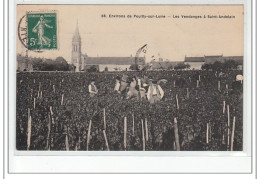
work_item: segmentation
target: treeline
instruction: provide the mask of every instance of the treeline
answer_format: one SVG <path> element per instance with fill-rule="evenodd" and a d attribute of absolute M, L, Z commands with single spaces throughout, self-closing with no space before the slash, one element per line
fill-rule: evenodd
<path fill-rule="evenodd" d="M 32 57 L 31 62 L 33 66 L 33 69 L 36 71 L 69 71 L 74 69 L 74 66 L 67 63 L 67 61 L 62 57 L 58 57 L 54 60 L 50 59 L 44 59 L 44 60 L 41 58 L 33 58 Z"/>
<path fill-rule="evenodd" d="M 201 68 L 202 70 L 206 70 L 219 71 L 219 72 L 224 71 L 233 70 L 238 69 L 239 63 L 237 61 L 233 60 L 227 60 L 223 62 L 217 61 L 213 63 L 207 63 L 203 64 Z"/>
<path fill-rule="evenodd" d="M 154 67 L 148 63 L 147 64 L 143 66 L 141 70 L 144 71 L 149 70 L 181 70 L 190 69 L 190 64 L 187 64 L 183 62 L 178 63 L 174 65 L 170 63 L 165 62 L 161 62 L 161 65 L 158 67 Z M 138 65 L 137 64 L 133 64 L 130 66 L 130 70 L 135 70 L 133 71 L 137 70 L 139 70 L 141 69 L 138 69 Z"/>
<path fill-rule="evenodd" d="M 179 70 L 190 69 L 190 64 L 186 64 L 183 62 L 181 63 L 179 63 L 176 65 L 174 67 L 175 70 Z"/>
<path fill-rule="evenodd" d="M 17 58 L 17 63 L 22 66 L 22 71 L 26 71 L 30 69 L 24 68 L 24 66 L 28 66 L 31 65 L 33 70 L 36 71 L 71 71 L 75 70 L 75 66 L 72 64 L 68 64 L 68 62 L 62 57 L 58 57 L 55 59 L 48 59 L 36 57 L 30 57 L 28 58 L 24 56 L 20 55 L 18 55 Z M 21 65 L 24 64 L 26 65 Z"/>

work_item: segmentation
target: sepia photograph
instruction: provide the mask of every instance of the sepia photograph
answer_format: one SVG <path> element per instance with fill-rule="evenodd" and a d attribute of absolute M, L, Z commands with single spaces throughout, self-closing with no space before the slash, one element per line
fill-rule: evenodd
<path fill-rule="evenodd" d="M 89 5 L 79 5 L 17 4 L 16 9 L 16 98 L 15 147 L 17 151 L 243 151 L 244 145 L 243 104 L 244 64 L 248 59 L 244 58 L 244 5 Z"/>

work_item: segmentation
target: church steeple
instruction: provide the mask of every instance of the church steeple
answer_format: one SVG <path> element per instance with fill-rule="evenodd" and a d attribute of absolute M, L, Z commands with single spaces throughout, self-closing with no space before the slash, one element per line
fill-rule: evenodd
<path fill-rule="evenodd" d="M 77 20 L 77 23 L 74 35 L 73 34 L 72 45 L 72 62 L 76 67 L 76 71 L 79 71 L 83 69 L 82 63 L 81 46 L 81 39 L 79 31 L 78 22 Z"/>
<path fill-rule="evenodd" d="M 81 39 L 78 26 L 78 20 L 77 22 L 76 29 L 75 30 L 73 38 L 73 41 L 81 41 Z"/>

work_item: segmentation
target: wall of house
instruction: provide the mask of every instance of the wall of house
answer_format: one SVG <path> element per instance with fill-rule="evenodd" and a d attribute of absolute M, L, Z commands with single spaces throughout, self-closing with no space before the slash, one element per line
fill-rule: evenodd
<path fill-rule="evenodd" d="M 109 71 L 126 71 L 126 68 L 128 72 L 129 71 L 130 65 L 116 65 L 110 64 L 108 65 L 99 65 L 99 71 L 105 71 L 106 66 L 108 70 Z"/>
<path fill-rule="evenodd" d="M 185 64 L 189 64 L 190 66 L 191 71 L 193 69 L 197 70 L 201 70 L 201 66 L 206 62 L 185 62 Z"/>
<path fill-rule="evenodd" d="M 25 68 L 26 70 L 25 63 L 21 62 L 19 62 L 18 60 L 17 65 L 17 70 L 20 71 L 24 71 Z"/>
<path fill-rule="evenodd" d="M 20 62 L 22 61 L 17 61 L 17 70 L 20 71 L 33 71 L 33 67 L 31 63 L 27 62 L 22 62 L 24 61 Z"/>

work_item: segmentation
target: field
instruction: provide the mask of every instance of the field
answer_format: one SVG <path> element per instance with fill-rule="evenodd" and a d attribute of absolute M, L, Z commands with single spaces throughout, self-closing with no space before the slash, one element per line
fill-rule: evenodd
<path fill-rule="evenodd" d="M 187 151 L 222 151 L 233 150 L 237 151 L 243 149 L 243 90 L 235 87 L 233 83 L 237 74 L 242 74 L 242 71 L 233 70 L 220 77 L 216 76 L 213 71 L 155 71 L 143 72 L 118 72 L 96 73 L 46 72 L 17 73 L 16 146 L 17 150 L 89 150 L 102 151 L 106 150 L 125 151 L 141 150 L 152 151 L 171 151 L 176 150 Z M 145 74 L 157 79 L 167 79 L 167 83 L 162 83 L 161 86 L 165 93 L 163 100 L 153 106 L 146 101 L 141 101 L 134 99 L 127 100 L 113 91 L 116 76 L 121 76 L 126 73 L 130 76 Z M 88 85 L 94 77 L 100 94 L 96 97 L 90 98 L 88 92 Z M 175 118 L 177 121 L 177 125 L 173 123 Z M 235 126 L 232 125 L 235 116 Z"/>

